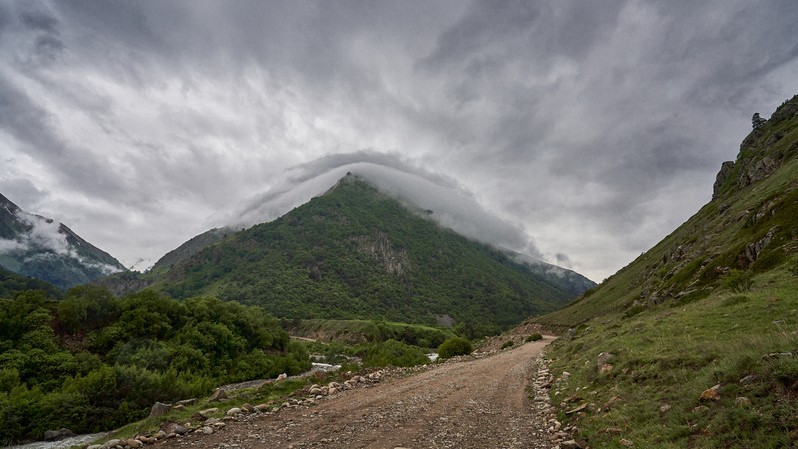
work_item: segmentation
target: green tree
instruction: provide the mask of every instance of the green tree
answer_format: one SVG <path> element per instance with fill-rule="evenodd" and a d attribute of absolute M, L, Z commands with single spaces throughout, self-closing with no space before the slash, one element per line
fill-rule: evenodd
<path fill-rule="evenodd" d="M 754 130 L 758 129 L 765 125 L 767 121 L 766 119 L 761 118 L 759 113 L 758 112 L 753 114 L 752 121 L 752 126 Z"/>

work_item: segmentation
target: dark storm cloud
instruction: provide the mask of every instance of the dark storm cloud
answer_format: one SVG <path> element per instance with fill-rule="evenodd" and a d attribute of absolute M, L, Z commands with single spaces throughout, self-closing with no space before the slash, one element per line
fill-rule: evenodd
<path fill-rule="evenodd" d="M 793 38 L 798 12 L 793 0 L 613 1 L 460 1 L 440 2 L 204 1 L 118 1 L 0 2 L 0 157 L 8 168 L 0 177 L 0 192 L 15 190 L 35 204 L 85 226 L 87 237 L 123 259 L 157 258 L 222 217 L 232 217 L 246 197 L 274 212 L 323 191 L 348 166 L 399 184 L 419 178 L 464 198 L 495 214 L 510 227 L 474 225 L 495 241 L 510 242 L 552 262 L 568 265 L 599 280 L 654 244 L 708 200 L 719 162 L 733 158 L 756 110 L 765 114 L 796 91 L 798 40 Z"/>

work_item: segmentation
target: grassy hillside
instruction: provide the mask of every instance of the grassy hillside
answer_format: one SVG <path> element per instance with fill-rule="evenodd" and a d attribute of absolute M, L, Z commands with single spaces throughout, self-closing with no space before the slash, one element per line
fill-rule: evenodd
<path fill-rule="evenodd" d="M 512 261 L 509 255 L 441 228 L 422 214 L 435 214 L 431 211 L 413 213 L 397 201 L 379 192 L 362 180 L 350 174 L 327 193 L 275 220 L 229 235 L 218 242 L 137 279 L 124 281 L 131 286 L 142 280 L 177 298 L 201 295 L 212 295 L 223 299 L 261 306 L 274 315 L 285 318 L 363 319 L 428 324 L 464 323 L 471 336 L 490 333 L 519 322 L 527 316 L 554 310 L 574 297 L 573 287 L 582 291 L 592 283 L 574 272 L 568 277 L 556 277 Z M 573 279 L 567 286 L 560 278 Z"/>
<path fill-rule="evenodd" d="M 713 200 L 660 243 L 575 302 L 535 321 L 571 331 L 549 353 L 556 373 L 571 373 L 555 383 L 552 396 L 564 412 L 586 403 L 584 411 L 561 417 L 578 425 L 580 436 L 595 447 L 622 447 L 630 441 L 637 447 L 795 447 L 798 436 L 798 291 L 798 96 L 782 105 L 765 124 L 755 129 L 743 142 L 736 163 L 726 163 L 717 179 Z M 701 393 L 717 384 L 718 399 L 700 399 Z M 611 353 L 609 364 L 601 370 L 598 357 L 601 352 Z"/>

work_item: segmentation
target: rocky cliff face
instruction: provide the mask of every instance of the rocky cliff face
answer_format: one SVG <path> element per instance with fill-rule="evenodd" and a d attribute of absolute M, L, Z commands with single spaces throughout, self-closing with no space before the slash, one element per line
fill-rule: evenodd
<path fill-rule="evenodd" d="M 723 163 L 716 179 L 713 190 L 713 200 L 717 200 L 725 194 L 729 194 L 761 181 L 768 177 L 787 161 L 795 157 L 798 152 L 798 140 L 785 138 L 793 131 L 792 122 L 794 118 L 798 117 L 798 94 L 790 100 L 784 103 L 772 114 L 771 118 L 755 128 L 741 143 L 739 154 L 736 162 L 728 161 Z"/>

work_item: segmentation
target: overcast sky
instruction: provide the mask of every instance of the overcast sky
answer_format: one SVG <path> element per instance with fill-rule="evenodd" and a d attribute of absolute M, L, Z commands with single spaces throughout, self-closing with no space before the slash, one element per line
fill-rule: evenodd
<path fill-rule="evenodd" d="M 798 4 L 795 0 L 439 1 L 79 1 L 42 2 L 25 0 L 0 2 L 0 192 L 26 210 L 55 218 L 129 266 L 141 258 L 155 260 L 189 238 L 289 192 L 315 193 L 303 183 L 331 168 L 372 167 L 371 175 L 392 172 L 396 181 L 415 176 L 462 195 L 505 223 L 493 231 L 514 233 L 511 246 L 601 281 L 662 239 L 710 199 L 713 181 L 722 161 L 734 159 L 755 111 L 767 117 L 780 103 L 798 93 Z"/>

